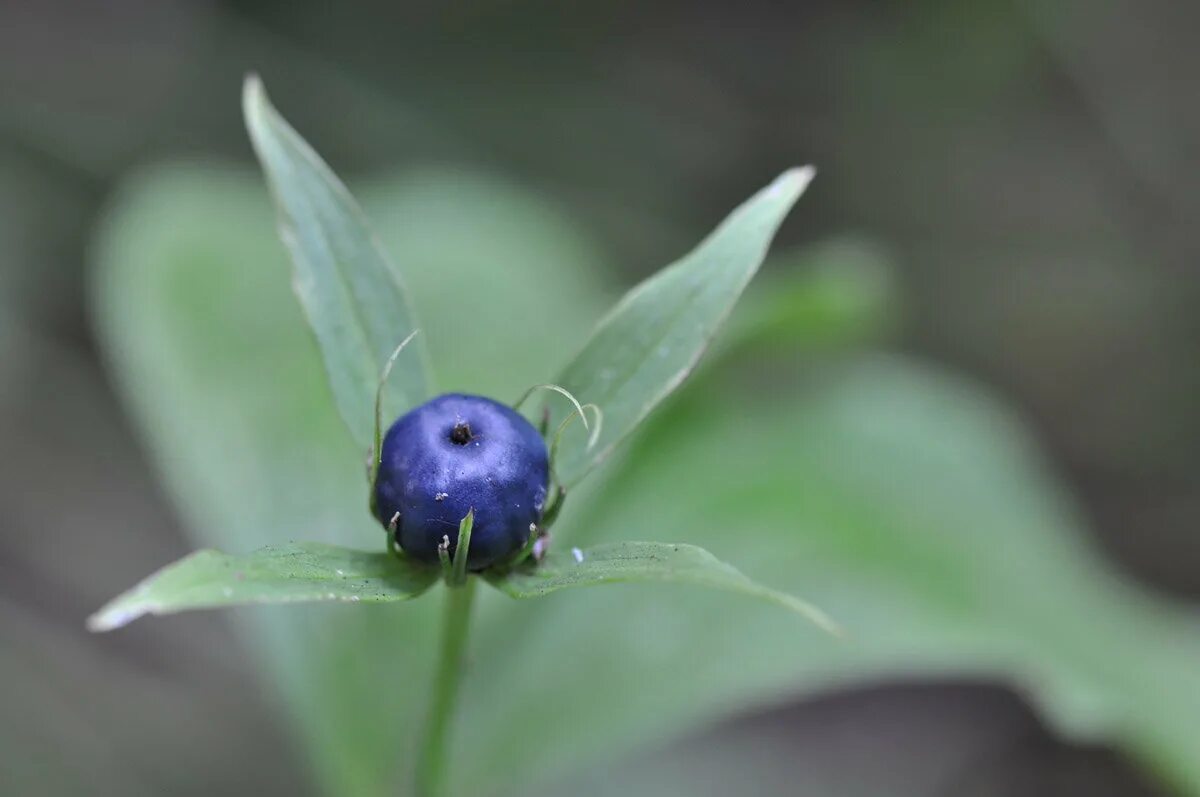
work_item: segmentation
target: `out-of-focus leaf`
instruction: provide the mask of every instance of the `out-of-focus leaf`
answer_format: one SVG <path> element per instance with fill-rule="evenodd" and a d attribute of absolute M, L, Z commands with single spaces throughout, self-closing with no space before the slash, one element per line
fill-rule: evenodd
<path fill-rule="evenodd" d="M 152 172 L 127 185 L 97 240 L 93 298 L 99 336 L 121 395 L 142 432 L 149 452 L 198 546 L 240 551 L 295 540 L 384 547 L 381 531 L 366 512 L 362 453 L 346 434 L 330 392 L 318 352 L 287 282 L 286 256 L 275 237 L 270 206 L 257 178 L 209 166 Z M 379 689 L 402 673 L 427 674 L 422 647 L 434 644 L 434 618 L 424 601 L 404 606 L 318 607 L 240 612 L 234 616 L 250 645 L 266 664 L 267 683 L 279 690 L 292 714 L 287 724 L 306 747 L 317 780 L 326 791 L 350 795 L 380 795 L 398 776 L 397 739 L 404 729 L 394 720 L 418 709 L 419 697 L 401 689 Z M 359 655 L 368 644 L 376 655 Z"/>
<path fill-rule="evenodd" d="M 111 396 L 111 384 L 92 361 L 92 353 L 27 327 L 15 341 L 0 331 L 0 350 L 15 343 L 17 358 L 0 351 L 0 436 L 11 467 L 0 483 L 0 499 L 10 548 L 3 567 L 37 589 L 24 589 L 0 598 L 0 702 L 6 722 L 0 722 L 0 781 L 10 794 L 71 795 L 100 792 L 125 795 L 184 794 L 200 783 L 215 792 L 262 791 L 265 783 L 298 794 L 308 774 L 296 746 L 285 735 L 273 702 L 247 670 L 248 659 L 217 613 L 181 622 L 162 623 L 115 638 L 101 639 L 86 633 L 79 618 L 122 587 L 187 551 L 162 508 L 161 493 L 149 487 L 142 450 L 129 439 L 128 425 Z M 75 501 L 48 501 L 38 486 L 50 471 L 59 484 L 70 484 Z M 133 650 L 156 661 L 157 667 L 123 653 Z M 89 684 L 86 700 L 75 697 L 79 684 Z M 62 610 L 46 613 L 45 595 Z M 279 762 L 269 773 L 260 767 L 263 760 Z M 64 765 L 46 768 L 48 759 Z"/>
<path fill-rule="evenodd" d="M 814 373 L 791 374 L 785 362 L 763 362 L 760 384 L 705 381 L 702 390 L 688 390 L 634 442 L 621 468 L 591 503 L 573 506 L 556 528 L 556 544 L 586 547 L 649 528 L 697 544 L 768 584 L 802 592 L 836 618 L 848 636 L 842 643 L 796 633 L 771 614 L 699 592 L 686 597 L 581 590 L 529 604 L 515 662 L 490 663 L 485 678 L 469 681 L 471 715 L 459 743 L 488 753 L 463 790 L 476 788 L 521 746 L 502 738 L 514 715 L 531 727 L 554 728 L 539 738 L 539 758 L 562 776 L 601 751 L 633 751 L 738 708 L 873 679 L 951 674 L 997 678 L 1028 692 L 1058 729 L 1077 738 L 1120 742 L 1189 793 L 1200 793 L 1200 770 L 1192 743 L 1200 733 L 1200 635 L 1193 617 L 1139 593 L 1113 576 L 1083 540 L 1073 507 L 1054 486 L 1030 439 L 1009 412 L 972 385 L 904 360 L 871 358 Z M 513 686 L 501 696 L 486 692 L 497 681 Z M 510 793 L 528 793 L 530 782 L 514 784 Z"/>
<path fill-rule="evenodd" d="M 774 603 L 804 616 L 828 632 L 837 633 L 837 625 L 819 609 L 795 597 L 758 584 L 733 567 L 721 561 L 702 548 L 684 543 L 620 542 L 593 546 L 585 550 L 577 548 L 552 553 L 536 567 L 524 567 L 507 574 L 489 576 L 489 582 L 515 599 L 540 597 L 565 588 L 636 582 L 692 585 L 741 593 Z"/>
<path fill-rule="evenodd" d="M 288 284 L 285 253 L 279 245 L 260 177 L 208 163 L 144 173 L 126 184 L 97 235 L 92 297 L 99 337 L 117 387 L 197 546 L 242 551 L 301 539 L 384 550 L 383 532 L 366 511 L 362 456 L 344 432 L 314 343 Z M 490 299 L 476 304 L 450 346 L 424 335 L 449 355 L 460 348 L 471 367 L 457 378 L 475 377 L 482 393 L 509 385 L 509 364 L 526 374 L 566 354 L 572 335 L 581 341 L 596 307 L 579 294 L 599 290 L 588 243 L 550 205 L 497 179 L 467 172 L 426 170 L 366 190 L 374 216 L 405 221 L 384 228 L 403 242 L 419 236 L 422 224 L 434 231 L 456 230 L 445 260 L 429 244 L 414 271 L 413 285 L 422 306 L 431 316 L 461 317 L 461 294 L 441 290 L 431 270 L 464 275 L 479 264 L 503 263 L 504 271 L 481 271 L 471 288 Z M 391 795 L 404 780 L 416 726 L 425 707 L 422 691 L 400 686 L 429 683 L 436 640 L 437 601 L 423 599 L 404 606 L 308 607 L 232 614 L 248 644 L 263 660 L 266 683 L 278 689 L 292 715 L 286 725 L 302 740 L 323 791 L 339 795 Z M 563 336 L 547 335 L 538 323 L 541 285 L 554 286 Z M 512 340 L 526 330 L 520 349 L 502 360 L 491 347 L 502 324 Z M 489 222 L 495 213 L 506 222 L 505 235 L 494 235 Z"/>
<path fill-rule="evenodd" d="M 578 489 L 555 528 L 558 553 L 619 540 L 651 527 L 666 538 L 700 545 L 766 584 L 804 594 L 838 619 L 849 639 L 837 642 L 799 627 L 792 616 L 707 591 L 652 586 L 618 590 L 564 590 L 549 600 L 516 602 L 481 593 L 455 746 L 472 751 L 451 776 L 456 792 L 527 793 L 532 783 L 635 749 L 753 704 L 881 677 L 954 673 L 996 677 L 1027 690 L 1062 729 L 1087 737 L 1115 738 L 1189 792 L 1200 794 L 1196 756 L 1199 648 L 1195 620 L 1126 586 L 1083 544 L 1077 514 L 1056 488 L 1027 436 L 1006 410 L 971 385 L 901 360 L 869 360 L 792 380 L 785 364 L 744 356 L 736 386 L 712 377 L 649 424 L 592 500 Z M 256 181 L 208 168 L 159 174 L 131 186 L 100 240 L 96 309 L 118 383 L 190 528 L 203 544 L 241 550 L 303 538 L 383 547 L 379 531 L 363 509 L 361 455 L 347 441 L 287 282 Z M 424 703 L 418 691 L 380 685 L 429 682 L 436 600 L 406 605 L 238 613 L 293 713 L 324 787 L 329 793 L 373 795 L 395 792 Z M 512 277 L 481 286 L 497 294 L 513 281 L 519 316 L 485 302 L 471 346 L 480 345 L 508 317 L 533 317 L 530 278 Z M 512 235 L 494 261 L 521 267 L 521 240 L 543 240 L 562 228 L 534 212 L 526 236 Z M 521 365 L 532 369 L 557 343 L 532 333 Z M 565 252 L 558 267 L 588 280 L 567 248 L 548 247 L 530 254 Z M 400 206 L 422 207 L 416 188 Z M 423 309 L 454 313 L 454 304 L 435 304 Z"/>
<path fill-rule="evenodd" d="M 116 629 L 146 614 L 165 615 L 182 611 L 243 605 L 336 601 L 382 603 L 409 600 L 425 592 L 438 578 L 438 571 L 381 551 L 373 553 L 319 543 L 295 543 L 290 545 L 265 547 L 246 555 L 231 555 L 212 550 L 200 550 L 156 572 L 109 603 L 89 619 L 89 627 L 97 632 Z"/>
<path fill-rule="evenodd" d="M 602 431 L 594 445 L 577 436 L 565 440 L 555 469 L 566 485 L 575 483 L 608 454 L 664 398 L 679 385 L 695 365 L 764 258 L 774 234 L 813 176 L 811 167 L 787 171 L 736 210 L 692 252 L 633 288 L 600 323 L 582 351 L 569 363 L 556 381 L 584 402 L 597 404 L 603 413 Z M 567 412 L 559 410 L 556 417 L 563 418 Z"/>
<path fill-rule="evenodd" d="M 596 246 L 560 206 L 535 193 L 492 175 L 462 168 L 423 168 L 406 171 L 402 178 L 358 192 L 377 224 L 385 247 L 409 264 L 404 277 L 415 305 L 421 310 L 422 335 L 433 360 L 433 370 L 440 390 L 482 394 L 511 402 L 530 386 L 542 382 L 585 341 L 591 324 L 610 302 Z"/>
<path fill-rule="evenodd" d="M 717 356 L 742 351 L 747 347 L 779 349 L 785 347 L 791 352 L 845 346 L 878 338 L 894 327 L 897 311 L 890 264 L 883 252 L 869 242 L 858 239 L 840 239 L 774 254 L 767 260 L 767 268 L 749 289 L 739 309 L 731 318 L 729 331 L 721 337 L 726 343 Z"/>
<path fill-rule="evenodd" d="M 291 254 L 294 270 L 293 285 L 320 346 L 339 410 L 356 443 L 365 450 L 373 444 L 373 405 L 380 372 L 390 353 L 418 326 L 398 272 L 386 257 L 353 197 L 333 172 L 272 106 L 259 79 L 252 76 L 246 80 L 243 103 L 247 127 L 277 206 L 280 233 Z M 386 415 L 390 418 L 426 399 L 432 391 L 423 341 L 419 339 L 395 362 L 385 400 Z"/>

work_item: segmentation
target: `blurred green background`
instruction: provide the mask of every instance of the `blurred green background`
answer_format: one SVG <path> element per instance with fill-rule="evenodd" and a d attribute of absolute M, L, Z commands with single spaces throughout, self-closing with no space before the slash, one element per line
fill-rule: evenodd
<path fill-rule="evenodd" d="M 623 287 L 687 251 L 728 210 L 789 164 L 813 162 L 820 170 L 705 369 L 565 512 L 562 538 L 693 540 L 764 581 L 814 599 L 852 631 L 848 643 L 832 642 L 763 607 L 702 595 L 630 587 L 518 605 L 486 596 L 459 744 L 478 753 L 455 783 L 477 794 L 1200 795 L 1200 482 L 1200 290 L 1191 170 L 1200 155 L 1195 7 L 1169 2 L 671 3 L 377 3 L 10 2 L 0 5 L 0 563 L 0 782 L 10 794 L 367 794 L 403 778 L 407 721 L 423 698 L 435 601 L 349 615 L 337 609 L 193 614 L 94 638 L 82 629 L 85 615 L 153 569 L 204 543 L 239 551 L 294 535 L 373 547 L 357 457 L 340 428 L 288 289 L 285 259 L 243 130 L 238 100 L 243 73 L 260 71 L 280 109 L 350 183 L 410 283 L 443 385 L 511 396 L 553 374 Z"/>

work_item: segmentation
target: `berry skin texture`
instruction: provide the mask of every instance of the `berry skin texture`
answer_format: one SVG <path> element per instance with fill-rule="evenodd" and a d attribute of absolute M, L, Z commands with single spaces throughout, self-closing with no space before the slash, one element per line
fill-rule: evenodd
<path fill-rule="evenodd" d="M 388 430 L 381 445 L 382 454 L 375 485 L 375 503 L 378 519 L 386 528 L 398 512 L 396 539 L 403 551 L 417 560 L 438 564 L 438 545 L 448 536 L 451 556 L 456 551 L 459 523 L 473 508 L 474 520 L 469 546 L 468 569 L 483 570 L 522 548 L 531 533 L 531 525 L 540 522 L 548 488 L 549 470 L 547 446 L 538 431 L 514 409 L 486 397 L 446 393 L 402 415 Z"/>

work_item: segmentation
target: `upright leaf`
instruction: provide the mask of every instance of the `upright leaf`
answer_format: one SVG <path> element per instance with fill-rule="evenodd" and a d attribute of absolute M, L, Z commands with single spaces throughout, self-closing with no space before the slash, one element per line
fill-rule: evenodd
<path fill-rule="evenodd" d="M 383 549 L 382 531 L 365 510 L 362 456 L 346 435 L 300 309 L 287 286 L 286 256 L 272 228 L 270 208 L 257 175 L 206 163 L 153 169 L 125 182 L 94 241 L 93 310 L 110 374 L 187 529 L 198 546 L 243 551 L 299 539 Z M 437 601 L 421 600 L 401 605 L 296 607 L 292 610 L 241 611 L 229 616 L 263 666 L 263 682 L 289 712 L 281 721 L 310 762 L 318 791 L 340 797 L 391 795 L 405 779 L 426 697 L 403 683 L 429 684 L 438 622 Z M 554 285 L 560 317 L 582 341 L 593 305 L 579 294 L 599 282 L 589 268 L 598 256 L 550 204 L 494 178 L 470 172 L 425 169 L 366 191 L 373 216 L 386 220 L 387 239 L 408 244 L 432 228 L 436 237 L 456 233 L 448 263 L 428 243 L 418 259 L 434 271 L 469 276 L 472 264 L 505 263 L 505 271 L 481 274 L 472 283 L 500 302 L 483 304 L 450 344 L 441 334 L 435 344 L 472 353 L 471 368 L 456 360 L 452 379 L 512 388 L 507 361 L 498 357 L 495 329 L 513 317 L 538 320 L 539 286 Z M 440 290 L 435 274 L 417 274 L 413 285 L 431 316 L 452 317 L 461 309 L 462 294 Z M 528 335 L 519 353 L 521 373 L 536 374 L 537 363 L 563 355 L 560 339 Z M 481 596 L 480 611 L 512 604 L 500 595 Z M 487 211 L 504 208 L 502 222 Z"/>
<path fill-rule="evenodd" d="M 272 106 L 260 81 L 252 75 L 246 82 L 242 99 L 247 127 L 276 203 L 280 234 L 290 252 L 294 268 L 293 285 L 320 346 L 339 411 L 359 446 L 365 449 L 372 444 L 372 408 L 379 372 L 393 349 L 418 326 L 398 272 L 387 259 L 357 204 L 336 175 Z M 386 418 L 392 418 L 428 397 L 431 389 L 424 343 L 418 338 L 394 366 L 387 396 Z"/>
<path fill-rule="evenodd" d="M 813 176 L 813 169 L 806 167 L 786 172 L 733 212 L 711 235 L 689 254 L 632 289 L 599 324 L 589 341 L 556 381 L 584 402 L 597 404 L 603 412 L 602 434 L 591 447 L 581 435 L 564 440 L 556 470 L 566 485 L 574 484 L 615 447 L 655 406 L 681 383 L 693 368 L 763 260 L 774 234 Z"/>

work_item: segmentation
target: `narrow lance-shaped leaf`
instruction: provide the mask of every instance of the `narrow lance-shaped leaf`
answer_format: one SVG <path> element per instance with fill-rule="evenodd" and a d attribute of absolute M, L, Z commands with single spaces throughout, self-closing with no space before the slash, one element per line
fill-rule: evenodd
<path fill-rule="evenodd" d="M 775 232 L 814 175 L 811 167 L 789 170 L 733 212 L 710 236 L 688 255 L 633 288 L 599 324 L 588 343 L 556 381 L 584 402 L 598 404 L 604 416 L 603 431 L 592 446 L 579 434 L 564 441 L 556 472 L 567 486 L 578 481 L 636 427 L 639 422 L 689 374 L 765 256 Z"/>
<path fill-rule="evenodd" d="M 397 270 L 387 259 L 358 206 L 342 182 L 272 106 L 260 81 L 253 75 L 246 82 L 242 99 L 248 131 L 277 205 L 280 234 L 290 252 L 294 267 L 293 285 L 320 347 L 337 405 L 357 444 L 365 449 L 372 444 L 372 409 L 378 376 L 391 351 L 416 328 L 415 317 Z M 395 365 L 387 392 L 386 417 L 390 419 L 428 397 L 431 388 L 424 342 L 417 338 Z"/>
<path fill-rule="evenodd" d="M 200 550 L 158 571 L 105 606 L 87 621 L 91 631 L 113 630 L 147 614 L 163 615 L 189 610 L 241 605 L 331 601 L 376 603 L 408 600 L 421 594 L 437 580 L 437 571 L 384 552 L 366 552 L 318 543 L 301 543 L 263 548 L 250 554 L 232 555 L 212 550 Z"/>
<path fill-rule="evenodd" d="M 525 567 L 506 574 L 489 574 L 488 579 L 493 586 L 514 598 L 539 597 L 565 588 L 631 582 L 687 584 L 740 593 L 765 600 L 800 614 L 830 633 L 840 634 L 837 624 L 818 608 L 796 597 L 758 584 L 730 565 L 719 560 L 706 550 L 693 545 L 655 542 L 623 542 L 598 545 L 587 549 L 574 548 L 550 553 L 537 567 Z"/>

